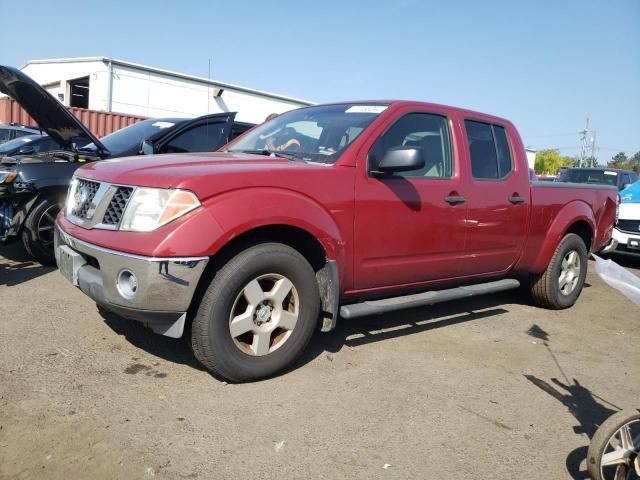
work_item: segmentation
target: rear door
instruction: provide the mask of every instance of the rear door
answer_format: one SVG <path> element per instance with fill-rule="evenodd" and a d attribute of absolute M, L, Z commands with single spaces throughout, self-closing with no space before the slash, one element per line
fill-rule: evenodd
<path fill-rule="evenodd" d="M 526 236 L 530 205 L 530 184 L 528 171 L 522 171 L 527 163 L 525 159 L 516 159 L 513 146 L 517 144 L 517 138 L 510 138 L 510 128 L 505 125 L 467 118 L 463 122 L 467 147 L 466 153 L 468 169 L 472 174 L 467 178 L 469 183 L 466 193 L 468 207 L 467 228 L 467 238 L 464 258 L 462 264 L 462 273 L 466 275 L 485 274 L 504 271 L 514 264 L 522 250 Z"/>
<path fill-rule="evenodd" d="M 156 153 L 163 153 L 209 152 L 216 151 L 227 142 L 230 137 L 235 113 L 224 113 L 199 117 L 191 121 L 186 122 L 177 129 L 173 130 L 165 137 L 157 141 Z"/>
<path fill-rule="evenodd" d="M 369 141 L 359 153 L 357 159 L 355 215 L 354 285 L 356 290 L 406 285 L 455 277 L 459 274 L 461 258 L 464 252 L 466 207 L 461 190 L 462 186 L 454 140 L 459 134 L 451 128 L 452 124 L 446 112 L 436 108 L 423 111 L 405 111 L 398 114 L 394 122 L 385 130 Z M 422 169 L 380 177 L 371 174 L 387 150 L 397 146 L 411 146 L 422 149 L 427 164 Z"/>

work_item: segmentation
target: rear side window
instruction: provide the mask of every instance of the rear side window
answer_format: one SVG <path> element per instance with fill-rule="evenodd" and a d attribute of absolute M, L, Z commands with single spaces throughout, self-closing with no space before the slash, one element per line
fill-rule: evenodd
<path fill-rule="evenodd" d="M 509 175 L 513 170 L 513 165 L 510 148 L 505 129 L 502 126 L 469 120 L 465 120 L 465 125 L 471 158 L 472 174 L 474 179 L 502 179 Z"/>

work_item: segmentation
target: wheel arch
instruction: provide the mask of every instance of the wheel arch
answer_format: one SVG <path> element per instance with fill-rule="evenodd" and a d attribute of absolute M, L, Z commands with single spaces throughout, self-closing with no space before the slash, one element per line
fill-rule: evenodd
<path fill-rule="evenodd" d="M 258 244 L 272 242 L 284 244 L 299 252 L 309 263 L 316 274 L 322 305 L 322 331 L 329 331 L 335 328 L 338 313 L 339 285 L 338 267 L 335 259 L 331 259 L 327 250 L 317 237 L 307 230 L 299 226 L 288 224 L 268 224 L 247 229 L 234 237 L 221 246 L 212 257 L 199 282 L 190 309 L 190 318 L 194 314 L 205 291 L 218 270 L 232 258 L 243 250 Z"/>
<path fill-rule="evenodd" d="M 562 238 L 569 233 L 573 233 L 579 236 L 584 240 L 589 252 L 594 240 L 596 222 L 591 208 L 584 201 L 574 201 L 567 204 L 560 210 L 547 230 L 546 234 L 531 268 L 531 273 L 540 273 L 544 271 L 549 263 Z"/>

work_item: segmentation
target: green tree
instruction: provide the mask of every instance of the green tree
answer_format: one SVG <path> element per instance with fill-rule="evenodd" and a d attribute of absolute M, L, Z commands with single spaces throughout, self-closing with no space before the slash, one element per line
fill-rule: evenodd
<path fill-rule="evenodd" d="M 609 168 L 624 169 L 630 169 L 631 165 L 629 160 L 624 152 L 620 152 L 614 155 L 608 165 Z"/>
<path fill-rule="evenodd" d="M 575 166 L 577 162 L 573 158 L 561 155 L 557 149 L 540 150 L 536 153 L 535 166 L 536 174 L 546 174 L 555 175 L 559 171 L 560 167 L 567 166 Z"/>
<path fill-rule="evenodd" d="M 639 151 L 634 154 L 634 156 L 630 159 L 631 167 L 636 173 L 640 174 L 640 151 Z"/>

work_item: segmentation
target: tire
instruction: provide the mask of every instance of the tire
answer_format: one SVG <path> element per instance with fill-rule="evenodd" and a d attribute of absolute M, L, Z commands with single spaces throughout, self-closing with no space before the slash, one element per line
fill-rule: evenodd
<path fill-rule="evenodd" d="M 38 201 L 28 214 L 22 227 L 20 236 L 23 245 L 28 254 L 44 265 L 55 265 L 53 238 L 55 223 L 55 218 L 63 206 L 64 200 L 64 196 L 53 196 L 49 197 L 45 197 Z"/>
<path fill-rule="evenodd" d="M 588 251 L 582 238 L 575 234 L 569 233 L 561 240 L 549 264 L 543 273 L 532 277 L 531 282 L 531 292 L 534 303 L 541 307 L 558 310 L 571 307 L 576 301 L 582 290 L 587 272 Z M 564 270 L 565 280 L 570 277 L 571 284 L 569 289 L 566 282 L 561 289 L 562 274 Z M 577 265 L 568 259 L 577 259 Z M 575 253 L 575 257 L 568 256 Z M 567 261 L 568 268 L 564 268 Z"/>
<path fill-rule="evenodd" d="M 204 293 L 191 326 L 191 343 L 194 354 L 200 363 L 214 375 L 227 381 L 235 383 L 257 380 L 275 375 L 292 364 L 306 348 L 318 324 L 320 304 L 319 292 L 314 271 L 305 258 L 297 251 L 285 245 L 277 243 L 265 243 L 248 248 L 229 260 L 216 274 Z"/>
<path fill-rule="evenodd" d="M 637 452 L 640 442 L 640 412 L 637 410 L 623 410 L 609 417 L 597 430 L 592 439 L 588 450 L 587 459 L 587 469 L 592 480 L 607 480 L 611 479 L 620 480 L 625 480 L 628 478 L 639 478 L 630 473 L 634 471 L 634 461 L 640 471 L 640 461 L 637 456 Z M 631 440 L 635 447 L 635 455 L 632 454 L 628 465 L 624 465 L 602 466 L 603 454 L 615 451 L 613 446 L 609 442 L 615 439 L 617 443 L 620 439 L 618 431 L 624 426 L 630 424 L 629 429 Z M 639 471 L 636 475 L 640 475 Z"/>

